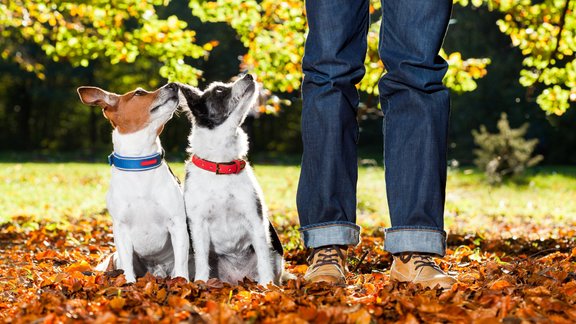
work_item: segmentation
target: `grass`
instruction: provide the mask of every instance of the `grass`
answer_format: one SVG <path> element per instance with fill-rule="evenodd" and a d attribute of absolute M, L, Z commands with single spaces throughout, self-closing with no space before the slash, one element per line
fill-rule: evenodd
<path fill-rule="evenodd" d="M 532 170 L 524 176 L 499 187 L 493 187 L 485 183 L 481 173 L 473 169 L 451 170 L 448 177 L 445 218 L 446 228 L 453 232 L 490 231 L 493 222 L 508 223 L 511 227 L 529 223 L 552 226 L 576 222 L 576 167 L 548 167 Z M 101 213 L 105 211 L 105 195 L 108 186 L 109 166 L 102 164 L 78 163 L 0 163 L 0 222 L 5 222 L 16 216 L 26 216 L 38 219 L 46 218 L 55 221 Z M 272 220 L 279 225 L 297 225 L 295 196 L 299 174 L 299 166 L 255 165 L 255 172 L 264 192 Z M 367 229 L 389 225 L 385 191 L 384 174 L 381 167 L 361 167 L 359 171 L 358 194 L 358 223 Z M 171 167 L 179 178 L 183 179 L 184 169 L 183 163 L 171 163 Z"/>

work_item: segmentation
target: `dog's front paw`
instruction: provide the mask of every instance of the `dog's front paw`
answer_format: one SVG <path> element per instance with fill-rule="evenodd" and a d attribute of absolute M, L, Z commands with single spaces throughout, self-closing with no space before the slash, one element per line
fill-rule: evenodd
<path fill-rule="evenodd" d="M 201 280 L 205 282 L 207 282 L 210 276 L 210 267 L 206 266 L 206 264 L 202 261 L 196 260 L 196 265 L 202 264 L 202 266 L 197 266 L 195 270 L 195 275 L 194 280 L 196 281 Z"/>
<path fill-rule="evenodd" d="M 189 281 L 189 277 L 188 274 L 176 274 L 172 277 L 175 278 L 182 278 L 186 280 L 187 283 Z"/>
<path fill-rule="evenodd" d="M 209 278 L 209 276 L 207 275 L 196 275 L 194 278 L 195 281 L 200 281 L 207 282 Z"/>
<path fill-rule="evenodd" d="M 270 277 L 266 276 L 267 277 L 263 277 L 259 278 L 258 283 L 259 284 L 263 286 L 267 286 L 269 284 L 274 284 L 274 279 L 271 275 Z"/>
<path fill-rule="evenodd" d="M 134 283 L 136 282 L 136 278 L 135 275 L 131 274 L 133 275 L 127 274 L 125 272 L 125 278 L 127 283 Z"/>

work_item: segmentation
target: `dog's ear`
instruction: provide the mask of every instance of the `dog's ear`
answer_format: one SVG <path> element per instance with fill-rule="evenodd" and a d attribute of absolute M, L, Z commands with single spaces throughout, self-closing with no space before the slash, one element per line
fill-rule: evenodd
<path fill-rule="evenodd" d="M 178 85 L 179 87 L 181 96 L 185 100 L 180 100 L 182 106 L 189 109 L 198 104 L 201 100 L 203 92 L 199 89 L 195 87 L 184 84 L 179 83 Z"/>
<path fill-rule="evenodd" d="M 96 87 L 83 86 L 78 88 L 77 91 L 80 97 L 81 101 L 85 104 L 93 106 L 99 106 L 105 110 L 115 110 L 119 100 L 119 96 Z"/>

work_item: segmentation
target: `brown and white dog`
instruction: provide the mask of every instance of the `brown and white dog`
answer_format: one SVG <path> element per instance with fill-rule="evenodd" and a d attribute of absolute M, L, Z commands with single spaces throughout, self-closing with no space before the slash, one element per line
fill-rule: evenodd
<path fill-rule="evenodd" d="M 152 92 L 138 89 L 119 95 L 94 87 L 79 87 L 78 92 L 82 102 L 88 105 L 101 107 L 104 115 L 111 123 L 114 128 L 112 135 L 114 150 L 109 159 L 112 166 L 110 185 L 107 197 L 107 207 L 113 219 L 114 239 L 117 251 L 113 256 L 114 268 L 123 270 L 127 281 L 132 282 L 147 272 L 157 276 L 190 278 L 189 267 L 193 277 L 193 266 L 189 266 L 189 238 L 182 190 L 163 158 L 163 150 L 160 143 L 159 136 L 165 124 L 170 120 L 178 106 L 178 85 L 170 83 Z M 107 263 L 103 262 L 98 270 L 106 269 Z"/>

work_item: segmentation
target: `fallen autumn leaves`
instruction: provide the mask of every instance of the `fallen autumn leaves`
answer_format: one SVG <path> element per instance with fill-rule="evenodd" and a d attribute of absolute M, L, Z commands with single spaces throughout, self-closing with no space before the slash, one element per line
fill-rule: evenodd
<path fill-rule="evenodd" d="M 0 321 L 16 323 L 42 322 L 46 323 L 67 322 L 111 323 L 116 322 L 183 322 L 234 323 L 240 322 L 299 323 L 360 323 L 396 321 L 408 323 L 425 322 L 474 322 L 478 323 L 536 321 L 571 323 L 576 321 L 576 250 L 574 246 L 574 226 L 550 230 L 550 238 L 545 240 L 529 240 L 522 238 L 483 238 L 476 235 L 451 235 L 448 240 L 448 255 L 439 266 L 458 275 L 460 282 L 447 291 L 422 290 L 411 284 L 398 284 L 387 280 L 391 256 L 381 249 L 383 238 L 380 231 L 364 232 L 361 244 L 352 250 L 349 267 L 357 272 L 349 275 L 346 287 L 332 287 L 321 284 L 306 284 L 300 278 L 305 270 L 305 251 L 298 249 L 286 251 L 288 269 L 300 277 L 280 287 L 263 287 L 249 281 L 233 286 L 217 281 L 188 283 L 180 279 L 157 279 L 149 275 L 128 286 L 120 271 L 103 273 L 91 270 L 101 257 L 112 250 L 110 224 L 104 216 L 76 221 L 65 225 L 42 224 L 27 226 L 29 219 L 19 218 L 0 227 Z M 287 240 L 283 230 L 279 229 L 281 238 Z"/>

